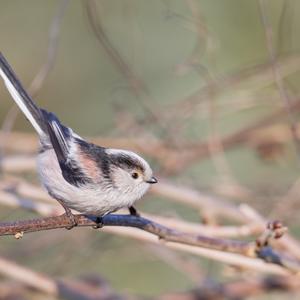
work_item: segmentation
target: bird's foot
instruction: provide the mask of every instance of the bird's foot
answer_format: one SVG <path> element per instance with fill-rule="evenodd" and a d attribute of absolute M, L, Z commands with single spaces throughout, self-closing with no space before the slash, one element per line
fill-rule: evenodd
<path fill-rule="evenodd" d="M 72 213 L 71 211 L 66 211 L 64 215 L 68 218 L 69 222 L 69 225 L 65 227 L 67 230 L 71 230 L 74 227 L 78 225 L 78 224 L 75 217 Z"/>
<path fill-rule="evenodd" d="M 128 207 L 130 214 L 130 215 L 138 217 L 142 217 L 141 216 L 138 212 L 134 206 L 129 206 L 131 207 Z"/>
<path fill-rule="evenodd" d="M 93 226 L 93 229 L 97 229 L 102 228 L 104 224 L 103 223 L 102 217 L 96 217 L 95 223 L 97 224 Z"/>
<path fill-rule="evenodd" d="M 70 208 L 64 204 L 64 201 L 57 198 L 50 194 L 53 197 L 59 202 L 64 209 L 65 211 L 64 216 L 66 216 L 68 218 L 69 222 L 69 226 L 64 227 L 69 230 L 70 230 L 74 227 L 78 225 L 78 224 L 75 217 L 72 212 Z"/>

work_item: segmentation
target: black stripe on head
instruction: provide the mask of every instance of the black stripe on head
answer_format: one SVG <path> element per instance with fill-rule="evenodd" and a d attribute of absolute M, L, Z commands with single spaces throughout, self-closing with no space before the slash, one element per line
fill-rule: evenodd
<path fill-rule="evenodd" d="M 123 169 L 134 170 L 136 169 L 142 172 L 143 173 L 145 172 L 145 168 L 143 164 L 137 159 L 136 158 L 124 153 L 120 153 L 116 154 L 110 155 L 110 160 L 112 164 Z"/>

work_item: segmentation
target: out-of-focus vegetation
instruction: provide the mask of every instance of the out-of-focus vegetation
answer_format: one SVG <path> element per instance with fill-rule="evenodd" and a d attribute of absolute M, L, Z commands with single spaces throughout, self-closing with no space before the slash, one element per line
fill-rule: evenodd
<path fill-rule="evenodd" d="M 62 20 L 56 54 L 52 67 L 45 81 L 34 97 L 38 105 L 56 113 L 62 121 L 83 136 L 122 137 L 134 142 L 137 136 L 159 139 L 173 149 L 181 149 L 182 145 L 189 147 L 197 143 L 208 143 L 211 151 L 224 147 L 224 151 L 195 160 L 181 168 L 164 169 L 158 161 L 148 156 L 156 172 L 175 182 L 225 197 L 234 203 L 247 202 L 267 218 L 279 218 L 288 224 L 293 233 L 299 236 L 299 151 L 296 140 L 290 132 L 291 127 L 297 127 L 298 108 L 292 108 L 299 96 L 300 44 L 300 2 L 291 0 L 253 1 L 230 0 L 220 1 L 198 0 L 126 0 L 76 1 L 69 2 Z M 81 275 L 94 273 L 103 275 L 116 290 L 145 295 L 158 295 L 164 292 L 184 290 L 194 287 L 196 280 L 186 275 L 186 271 L 175 265 L 178 260 L 190 263 L 210 277 L 223 280 L 233 275 L 221 269 L 218 263 L 177 253 L 174 259 L 147 244 L 87 229 L 78 229 L 70 231 L 60 230 L 26 235 L 20 242 L 8 237 L 1 237 L 1 254 L 24 265 L 55 277 L 74 278 Z M 47 57 L 50 27 L 62 1 L 16 0 L 0 1 L 0 48 L 24 84 L 28 87 Z M 202 217 L 190 208 L 148 195 L 138 205 L 139 210 L 155 214 L 180 217 L 197 223 Z M 233 146 L 222 145 L 223 138 L 264 120 L 283 107 L 283 113 L 244 142 Z M 29 218 L 34 215 L 19 208 L 1 207 L 0 219 L 4 221 Z M 15 105 L 1 82 L 0 89 L 0 120 L 4 122 L 11 107 Z M 19 115 L 12 130 L 30 132 L 34 131 L 23 116 Z M 95 34 L 90 23 L 89 4 L 95 16 L 100 37 Z M 35 173 L 25 173 L 23 177 L 37 183 Z M 269 28 L 263 22 L 262 1 L 264 5 Z M 275 52 L 276 61 L 271 61 L 270 48 Z M 272 31 L 272 41 L 266 39 L 266 32 Z M 276 67 L 281 77 L 276 81 Z M 282 85 L 285 96 L 281 94 L 280 85 Z"/>

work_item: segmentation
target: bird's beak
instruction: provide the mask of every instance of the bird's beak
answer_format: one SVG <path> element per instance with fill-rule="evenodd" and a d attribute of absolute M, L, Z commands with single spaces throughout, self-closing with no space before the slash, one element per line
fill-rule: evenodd
<path fill-rule="evenodd" d="M 156 178 L 154 177 L 153 177 L 147 181 L 146 182 L 150 184 L 154 184 L 158 182 Z"/>

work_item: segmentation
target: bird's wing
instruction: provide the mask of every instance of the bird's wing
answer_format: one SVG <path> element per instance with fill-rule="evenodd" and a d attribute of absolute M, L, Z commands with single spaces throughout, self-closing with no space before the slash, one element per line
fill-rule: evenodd
<path fill-rule="evenodd" d="M 75 186 L 83 185 L 91 181 L 84 173 L 82 169 L 78 164 L 76 156 L 76 150 L 77 144 L 75 140 L 79 138 L 76 134 L 74 135 L 71 129 L 61 124 L 57 117 L 52 113 L 42 110 L 44 117 L 47 121 L 47 125 L 48 133 L 52 146 L 56 154 L 64 179 L 69 183 Z"/>
<path fill-rule="evenodd" d="M 52 113 L 45 110 L 41 110 L 46 121 L 47 125 L 48 134 L 52 145 L 55 152 L 57 156 L 59 163 L 65 163 L 70 159 L 71 143 L 70 145 L 71 141 L 72 135 L 71 137 L 70 129 L 61 124 L 57 117 Z"/>

